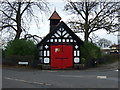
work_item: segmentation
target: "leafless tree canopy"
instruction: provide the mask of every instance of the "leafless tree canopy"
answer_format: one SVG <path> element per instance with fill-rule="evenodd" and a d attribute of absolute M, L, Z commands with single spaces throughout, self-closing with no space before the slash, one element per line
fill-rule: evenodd
<path fill-rule="evenodd" d="M 77 33 L 82 32 L 84 33 L 84 37 L 85 41 L 88 41 L 88 39 L 91 33 L 96 31 L 99 30 L 105 30 L 112 33 L 118 31 L 118 27 L 120 27 L 120 23 L 118 21 L 119 15 L 118 17 L 118 12 L 120 9 L 120 2 L 91 2 L 88 0 L 83 1 L 85 2 L 73 2 L 70 0 L 68 0 L 68 2 L 65 7 L 66 8 L 64 9 L 70 13 L 75 14 L 76 16 L 68 21 L 68 22 L 70 25 L 70 26 L 73 30 L 73 31 Z"/>
<path fill-rule="evenodd" d="M 21 34 L 22 32 L 26 32 L 27 34 L 27 29 L 28 31 L 30 25 L 29 24 L 33 19 L 37 22 L 38 22 L 38 18 L 37 15 L 34 14 L 34 10 L 36 10 L 38 8 L 39 11 L 36 11 L 42 13 L 38 15 L 41 16 L 39 15 L 43 14 L 44 11 L 48 11 L 49 9 L 47 5 L 48 3 L 44 0 L 37 0 L 35 3 L 35 0 L 34 1 L 33 3 L 32 0 L 16 0 L 13 2 L 10 0 L 4 0 L 4 2 L 0 2 L 0 14 L 3 14 L 1 15 L 0 24 L 0 31 L 2 31 L 7 30 L 8 32 L 13 30 L 14 32 L 15 30 L 15 35 L 14 39 L 20 39 Z"/>

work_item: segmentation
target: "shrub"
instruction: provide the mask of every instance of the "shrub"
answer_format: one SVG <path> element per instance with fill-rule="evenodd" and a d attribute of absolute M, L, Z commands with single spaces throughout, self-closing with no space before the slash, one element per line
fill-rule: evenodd
<path fill-rule="evenodd" d="M 5 50 L 5 56 L 6 58 L 11 60 L 12 61 L 16 62 L 20 61 L 24 61 L 33 62 L 33 61 L 37 56 L 37 47 L 36 46 L 32 41 L 28 40 L 16 40 L 8 42 L 7 46 Z"/>
<path fill-rule="evenodd" d="M 93 43 L 88 42 L 84 42 L 84 43 L 81 48 L 81 58 L 85 58 L 86 62 L 87 63 L 93 60 L 96 60 L 100 58 L 101 56 L 101 51 L 99 47 L 96 47 L 98 46 Z"/>

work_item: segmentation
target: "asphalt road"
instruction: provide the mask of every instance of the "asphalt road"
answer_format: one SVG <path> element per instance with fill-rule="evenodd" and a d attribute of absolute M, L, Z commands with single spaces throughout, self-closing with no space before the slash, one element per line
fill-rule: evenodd
<path fill-rule="evenodd" d="M 89 71 L 79 70 L 39 70 L 35 69 L 15 68 L 3 68 L 2 73 L 2 88 L 118 88 L 118 71 L 114 70 L 99 71 L 95 71 L 87 70 Z"/>

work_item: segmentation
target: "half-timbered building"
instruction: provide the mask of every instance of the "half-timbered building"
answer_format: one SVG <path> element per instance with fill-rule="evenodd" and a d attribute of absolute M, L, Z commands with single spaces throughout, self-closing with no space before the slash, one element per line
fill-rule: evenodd
<path fill-rule="evenodd" d="M 73 67 L 77 65 L 80 64 L 81 58 L 80 56 L 81 54 L 80 48 L 83 43 L 83 41 L 75 34 L 74 33 L 63 21 L 59 21 L 61 20 L 61 18 L 55 10 L 49 19 L 50 21 L 50 31 L 44 38 L 37 46 L 39 50 L 39 62 L 38 60 L 39 64 L 40 64 L 45 67 L 49 67 L 51 69 L 60 69 L 75 68 Z"/>

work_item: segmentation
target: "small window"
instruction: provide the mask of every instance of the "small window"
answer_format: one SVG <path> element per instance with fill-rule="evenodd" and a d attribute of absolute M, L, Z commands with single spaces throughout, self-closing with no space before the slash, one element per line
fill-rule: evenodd
<path fill-rule="evenodd" d="M 64 30 L 64 28 L 60 28 L 62 29 L 63 32 Z"/>
<path fill-rule="evenodd" d="M 53 36 L 52 36 L 53 38 L 55 37 Z"/>
<path fill-rule="evenodd" d="M 55 39 L 55 42 L 57 42 L 57 39 Z"/>
<path fill-rule="evenodd" d="M 75 58 L 74 59 L 74 63 L 79 63 L 80 61 L 81 60 L 77 57 Z"/>
<path fill-rule="evenodd" d="M 71 39 L 70 42 L 73 42 L 73 39 Z"/>
<path fill-rule="evenodd" d="M 61 42 L 61 39 L 59 39 L 59 42 Z"/>
<path fill-rule="evenodd" d="M 44 63 L 49 63 L 50 62 L 49 58 L 44 58 Z"/>
<path fill-rule="evenodd" d="M 65 42 L 65 39 L 62 39 L 63 42 Z"/>
<path fill-rule="evenodd" d="M 76 40 L 73 41 L 76 42 Z"/>
<path fill-rule="evenodd" d="M 46 56 L 46 51 L 44 51 L 44 56 Z"/>
<path fill-rule="evenodd" d="M 49 42 L 49 40 L 46 41 Z"/>
<path fill-rule="evenodd" d="M 53 39 L 50 39 L 50 42 L 53 42 Z"/>
<path fill-rule="evenodd" d="M 39 54 L 41 56 L 43 56 L 42 51 L 40 51 Z"/>
<path fill-rule="evenodd" d="M 43 48 L 43 46 L 40 46 L 39 49 L 42 50 Z"/>
<path fill-rule="evenodd" d="M 61 29 L 63 28 L 59 28 L 59 31 L 63 30 Z"/>
<path fill-rule="evenodd" d="M 66 39 L 66 42 L 69 42 L 69 39 Z"/>
<path fill-rule="evenodd" d="M 80 51 L 78 49 L 77 54 L 77 56 L 80 56 Z"/>
<path fill-rule="evenodd" d="M 50 56 L 50 54 L 48 50 L 47 52 L 47 56 Z"/>
<path fill-rule="evenodd" d="M 76 51 L 74 51 L 74 56 L 76 56 Z"/>

